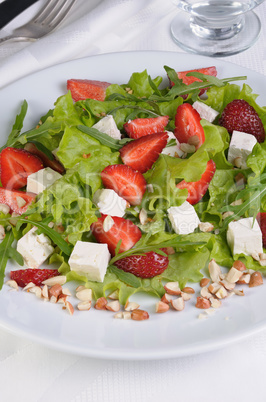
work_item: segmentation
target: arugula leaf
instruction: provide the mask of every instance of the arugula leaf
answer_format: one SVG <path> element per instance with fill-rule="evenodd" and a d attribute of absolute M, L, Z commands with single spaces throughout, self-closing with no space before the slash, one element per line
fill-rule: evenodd
<path fill-rule="evenodd" d="M 103 145 L 107 146 L 112 149 L 116 151 L 117 151 L 124 145 L 128 142 L 132 141 L 132 139 L 128 138 L 123 138 L 125 139 L 119 140 L 115 139 L 104 133 L 94 128 L 80 125 L 76 127 L 81 131 L 87 134 L 96 139 Z"/>
<path fill-rule="evenodd" d="M 25 99 L 22 104 L 20 112 L 16 117 L 15 122 L 12 128 L 12 130 L 8 137 L 7 141 L 6 146 L 11 146 L 20 134 L 21 131 L 23 127 L 23 123 L 27 112 L 28 106 L 28 105 Z M 2 146 L 1 151 L 3 148 Z"/>
<path fill-rule="evenodd" d="M 109 265 L 109 270 L 117 276 L 119 280 L 120 280 L 130 286 L 135 288 L 139 288 L 141 285 L 141 281 L 139 278 L 132 274 L 128 272 L 126 272 L 120 269 L 115 266 L 111 265 L 110 267 Z"/>
<path fill-rule="evenodd" d="M 24 263 L 22 256 L 13 248 L 12 249 L 12 244 L 15 239 L 12 229 L 6 233 L 5 237 L 1 243 L 0 244 L 0 289 L 1 291 L 4 282 L 5 272 L 6 266 L 9 259 L 10 258 L 14 259 L 18 264 L 22 266 Z"/>

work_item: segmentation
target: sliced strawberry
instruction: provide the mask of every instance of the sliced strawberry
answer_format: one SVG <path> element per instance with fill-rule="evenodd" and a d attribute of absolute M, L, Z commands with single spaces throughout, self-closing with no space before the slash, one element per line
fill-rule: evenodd
<path fill-rule="evenodd" d="M 43 168 L 44 167 L 43 163 L 40 158 L 22 149 L 8 147 L 3 149 L 0 155 L 1 178 L 2 186 L 11 190 L 14 189 L 14 190 L 19 189 L 23 187 L 27 184 L 27 177 L 31 174 Z"/>
<path fill-rule="evenodd" d="M 205 171 L 198 182 L 188 182 L 184 181 L 184 180 L 177 184 L 178 189 L 188 189 L 188 195 L 187 200 L 191 205 L 195 204 L 199 202 L 206 192 L 213 177 L 216 170 L 216 166 L 213 160 L 209 160 Z"/>
<path fill-rule="evenodd" d="M 24 269 L 12 271 L 10 272 L 10 276 L 11 280 L 15 280 L 20 287 L 25 287 L 28 283 L 33 282 L 36 286 L 40 286 L 44 280 L 60 275 L 57 269 L 32 269 L 28 268 L 30 269 Z"/>
<path fill-rule="evenodd" d="M 81 100 L 92 99 L 102 101 L 104 101 L 106 95 L 106 91 L 107 87 L 111 85 L 110 83 L 100 81 L 83 79 L 69 79 L 67 82 L 67 90 L 70 90 L 72 97 L 75 102 Z"/>
<path fill-rule="evenodd" d="M 147 136 L 142 137 L 130 142 L 125 145 L 119 150 L 122 160 L 125 164 L 142 173 L 144 173 L 151 168 L 153 164 L 158 158 L 161 152 L 167 143 L 168 137 L 167 133 L 162 132 L 162 133 L 151 134 Z"/>
<path fill-rule="evenodd" d="M 128 122 L 124 124 L 124 128 L 129 137 L 135 139 L 148 135 L 163 132 L 168 123 L 170 117 L 166 116 L 158 116 L 160 117 L 150 118 L 139 118 L 129 121 Z"/>
<path fill-rule="evenodd" d="M 227 129 L 227 130 L 231 135 L 234 130 L 251 134 L 255 136 L 258 142 L 264 142 L 265 138 L 265 131 L 262 122 L 260 118 L 255 110 L 249 103 L 242 99 L 235 99 L 226 106 L 223 111 L 220 119 L 219 124 Z"/>
<path fill-rule="evenodd" d="M 182 105 L 178 106 L 175 118 L 175 128 L 174 133 L 176 137 L 180 143 L 188 143 L 190 137 L 195 136 L 195 135 L 199 138 L 199 142 L 195 149 L 197 149 L 204 143 L 205 137 L 204 130 L 200 123 L 201 118 L 198 112 L 188 103 L 183 103 Z"/>
<path fill-rule="evenodd" d="M 187 73 L 194 72 L 198 72 L 206 75 L 217 76 L 217 71 L 215 66 L 213 66 L 204 68 L 190 70 L 179 72 L 177 72 L 178 78 L 183 80 L 183 83 L 187 85 L 189 85 L 193 83 L 194 82 L 201 82 L 202 80 L 192 76 L 187 76 Z M 199 95 L 201 95 L 206 91 L 206 87 L 205 89 L 201 89 Z M 175 84 L 174 83 L 170 81 L 170 85 L 171 87 Z"/>
<path fill-rule="evenodd" d="M 262 234 L 263 247 L 266 248 L 266 212 L 262 212 L 258 213 L 256 218 L 260 227 Z"/>
<path fill-rule="evenodd" d="M 36 194 L 24 192 L 22 191 L 14 191 L 3 188 L 0 187 L 0 203 L 3 204 L 7 205 L 10 207 L 11 211 L 20 215 L 25 212 L 30 204 L 35 201 L 36 195 Z"/>
<path fill-rule="evenodd" d="M 27 143 L 24 148 L 27 151 L 33 154 L 38 156 L 43 162 L 44 167 L 49 167 L 54 170 L 60 173 L 60 174 L 64 173 L 65 170 L 62 164 L 57 160 L 54 157 L 51 159 L 43 152 L 37 148 L 37 146 L 33 143 Z"/>
<path fill-rule="evenodd" d="M 127 201 L 132 205 L 139 205 L 145 192 L 146 188 L 146 182 L 142 174 L 133 169 L 129 166 L 121 164 L 115 165 L 109 165 L 102 171 L 101 176 L 104 187 L 109 189 L 113 189 L 116 193 Z"/>
<path fill-rule="evenodd" d="M 129 256 L 117 261 L 114 263 L 118 268 L 122 270 L 133 274 L 138 277 L 143 278 L 152 278 L 163 273 L 168 266 L 169 260 L 167 256 L 163 256 L 152 251 L 150 252 L 144 253 L 144 255 L 135 255 Z"/>
<path fill-rule="evenodd" d="M 91 229 L 94 236 L 99 243 L 106 243 L 111 254 L 113 257 L 115 254 L 115 250 L 119 241 L 122 240 L 119 252 L 126 251 L 130 249 L 140 240 L 141 236 L 141 232 L 139 228 L 130 220 L 118 217 L 113 216 L 114 223 L 112 227 L 106 232 L 104 229 L 103 225 L 106 215 L 102 215 L 98 220 L 91 225 Z"/>

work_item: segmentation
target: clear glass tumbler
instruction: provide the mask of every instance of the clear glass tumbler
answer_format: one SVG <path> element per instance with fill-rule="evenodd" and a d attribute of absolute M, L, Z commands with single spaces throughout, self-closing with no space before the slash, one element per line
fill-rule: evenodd
<path fill-rule="evenodd" d="M 174 40 L 179 46 L 188 51 L 200 54 L 220 57 L 235 54 L 244 51 L 254 44 L 260 34 L 261 24 L 259 17 L 252 10 L 265 0 L 173 0 L 174 4 L 181 10 L 172 22 L 171 27 L 171 33 Z"/>

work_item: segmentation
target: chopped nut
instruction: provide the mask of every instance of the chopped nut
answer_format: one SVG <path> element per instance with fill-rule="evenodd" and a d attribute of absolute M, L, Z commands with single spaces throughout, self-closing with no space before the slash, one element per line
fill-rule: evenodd
<path fill-rule="evenodd" d="M 229 205 L 233 206 L 238 206 L 243 204 L 243 200 L 242 199 L 238 199 L 236 200 Z"/>
<path fill-rule="evenodd" d="M 33 282 L 29 282 L 23 289 L 23 291 L 29 291 L 29 289 L 36 286 Z"/>
<path fill-rule="evenodd" d="M 75 290 L 77 292 L 81 291 L 82 290 L 86 289 L 87 288 L 83 285 L 79 285 Z"/>
<path fill-rule="evenodd" d="M 16 290 L 20 289 L 19 288 L 17 282 L 14 280 L 9 280 L 5 282 L 6 285 Z"/>
<path fill-rule="evenodd" d="M 202 287 L 206 287 L 210 282 L 210 279 L 208 278 L 202 278 L 200 282 L 200 286 Z"/>
<path fill-rule="evenodd" d="M 71 316 L 74 314 L 74 309 L 73 305 L 69 302 L 67 301 L 65 305 L 67 310 Z"/>
<path fill-rule="evenodd" d="M 209 300 L 210 300 L 211 306 L 211 307 L 215 308 L 219 308 L 220 307 L 222 303 L 221 304 L 221 300 L 219 300 L 216 298 L 215 297 L 211 297 Z"/>
<path fill-rule="evenodd" d="M 62 293 L 62 286 L 58 284 L 56 284 L 54 285 L 50 288 L 48 292 L 49 296 L 50 299 L 52 296 L 56 297 L 57 300 L 58 296 Z"/>
<path fill-rule="evenodd" d="M 47 284 L 46 286 L 45 284 L 42 289 L 42 297 L 46 299 L 49 299 L 48 288 Z"/>
<path fill-rule="evenodd" d="M 76 297 L 81 301 L 92 301 L 92 289 L 86 288 L 81 290 L 76 293 Z"/>
<path fill-rule="evenodd" d="M 139 216 L 140 223 L 143 225 L 145 225 L 147 222 L 148 217 L 147 212 L 146 210 L 142 208 L 140 211 Z"/>
<path fill-rule="evenodd" d="M 48 286 L 52 286 L 56 284 L 62 285 L 66 283 L 66 276 L 62 275 L 59 275 L 45 280 L 41 283 Z"/>
<path fill-rule="evenodd" d="M 230 211 L 227 211 L 222 214 L 222 218 L 223 220 L 230 216 L 234 215 L 234 212 Z"/>
<path fill-rule="evenodd" d="M 241 168 L 242 164 L 243 166 L 243 161 L 242 157 L 236 157 L 233 161 L 233 165 L 238 168 Z"/>
<path fill-rule="evenodd" d="M 119 291 L 117 288 L 116 290 L 109 294 L 108 297 L 110 299 L 114 300 L 118 300 L 119 298 Z"/>
<path fill-rule="evenodd" d="M 182 290 L 181 294 L 181 298 L 182 297 L 184 301 L 187 301 L 191 299 L 193 295 L 192 293 L 183 292 Z"/>
<path fill-rule="evenodd" d="M 244 296 L 244 291 L 243 290 L 235 289 L 234 291 L 234 295 L 235 294 L 239 296 Z"/>
<path fill-rule="evenodd" d="M 214 294 L 218 291 L 221 286 L 219 283 L 215 282 L 213 283 L 211 283 L 208 287 L 209 292 L 213 294 Z"/>
<path fill-rule="evenodd" d="M 113 218 L 109 215 L 107 215 L 103 222 L 103 228 L 104 232 L 108 232 L 111 229 L 115 222 L 114 222 Z"/>
<path fill-rule="evenodd" d="M 91 306 L 91 301 L 81 301 L 77 306 L 78 310 L 82 311 L 86 311 L 90 310 Z"/>
<path fill-rule="evenodd" d="M 171 305 L 175 310 L 180 311 L 184 310 L 185 305 L 184 300 L 182 297 L 181 297 L 171 300 Z"/>
<path fill-rule="evenodd" d="M 95 309 L 101 310 L 105 310 L 106 308 L 107 303 L 107 299 L 105 297 L 102 297 L 98 298 L 94 306 Z"/>
<path fill-rule="evenodd" d="M 221 286 L 217 292 L 216 291 L 215 295 L 218 299 L 222 299 L 226 298 L 228 294 L 226 289 L 222 286 Z"/>
<path fill-rule="evenodd" d="M 216 263 L 214 259 L 212 259 L 209 264 L 208 266 L 210 274 L 210 276 L 213 282 L 219 282 L 221 273 L 221 269 L 219 265 Z"/>
<path fill-rule="evenodd" d="M 236 262 L 235 260 L 233 264 L 232 268 L 233 267 L 240 271 L 244 271 L 246 270 L 246 266 L 245 265 L 242 261 L 238 260 L 236 260 Z"/>
<path fill-rule="evenodd" d="M 62 293 L 58 296 L 57 303 L 65 304 L 68 298 L 68 295 L 67 295 L 63 293 Z"/>
<path fill-rule="evenodd" d="M 116 319 L 122 319 L 123 317 L 123 312 L 119 312 L 115 314 L 114 317 Z"/>
<path fill-rule="evenodd" d="M 259 254 L 260 260 L 266 260 L 266 253 L 261 253 Z"/>
<path fill-rule="evenodd" d="M 198 226 L 200 231 L 204 232 L 207 233 L 205 232 L 210 232 L 214 230 L 214 226 L 211 223 L 207 222 L 200 222 Z"/>
<path fill-rule="evenodd" d="M 114 312 L 116 312 L 120 310 L 120 304 L 118 300 L 114 300 L 109 302 L 108 302 L 105 307 L 108 310 Z"/>
<path fill-rule="evenodd" d="M 205 298 L 210 299 L 212 297 L 212 293 L 210 293 L 207 287 L 203 287 L 200 292 L 201 296 Z"/>
<path fill-rule="evenodd" d="M 140 321 L 143 320 L 149 319 L 149 315 L 148 312 L 144 311 L 145 310 L 136 309 L 131 312 L 131 319 L 134 320 Z"/>
<path fill-rule="evenodd" d="M 57 297 L 53 296 L 51 296 L 49 300 L 51 303 L 57 303 L 58 300 Z"/>
<path fill-rule="evenodd" d="M 198 295 L 196 305 L 194 305 L 198 308 L 202 309 L 206 309 L 210 308 L 211 304 L 209 300 L 203 297 L 199 296 Z"/>
<path fill-rule="evenodd" d="M 239 281 L 237 281 L 237 284 L 249 284 L 251 276 L 249 273 L 245 274 L 247 273 L 243 274 Z"/>
<path fill-rule="evenodd" d="M 179 283 L 177 282 L 168 282 L 164 287 L 164 288 L 168 294 L 173 295 L 180 295 L 181 293 L 181 291 L 179 287 Z"/>
<path fill-rule="evenodd" d="M 137 309 L 141 306 L 140 305 L 134 302 L 127 302 L 125 306 L 125 310 L 128 311 L 132 311 Z"/>
<path fill-rule="evenodd" d="M 175 298 L 174 295 L 171 295 L 167 293 L 166 293 L 162 296 L 161 301 L 167 304 L 168 304 L 172 301 L 171 300 Z"/>
<path fill-rule="evenodd" d="M 240 279 L 244 272 L 237 269 L 235 267 L 231 267 L 226 276 L 226 279 L 228 282 L 235 283 Z"/>
<path fill-rule="evenodd" d="M 169 304 L 165 303 L 161 301 L 160 301 L 156 303 L 156 310 L 155 308 L 156 313 L 163 313 L 169 310 Z"/>
<path fill-rule="evenodd" d="M 72 295 L 69 289 L 67 288 L 62 288 L 62 293 L 67 296 L 72 296 Z"/>
<path fill-rule="evenodd" d="M 225 289 L 230 291 L 234 289 L 235 287 L 235 283 L 229 282 L 228 280 L 224 279 L 220 281 L 220 283 Z"/>
<path fill-rule="evenodd" d="M 260 261 L 260 257 L 258 253 L 252 253 L 252 255 L 251 255 L 253 259 L 259 262 Z"/>
<path fill-rule="evenodd" d="M 195 290 L 191 287 L 185 287 L 182 289 L 182 293 L 183 292 L 190 294 L 194 294 L 195 292 Z"/>
<path fill-rule="evenodd" d="M 36 286 L 29 288 L 29 292 L 32 293 L 33 293 L 39 298 L 41 298 L 42 294 L 42 290 L 39 286 Z"/>
<path fill-rule="evenodd" d="M 127 320 L 130 319 L 131 319 L 131 312 L 125 311 L 126 312 L 122 312 L 122 318 Z"/>
<path fill-rule="evenodd" d="M 261 273 L 257 271 L 255 271 L 255 272 L 251 274 L 249 285 L 249 287 L 255 287 L 263 284 L 263 279 Z"/>

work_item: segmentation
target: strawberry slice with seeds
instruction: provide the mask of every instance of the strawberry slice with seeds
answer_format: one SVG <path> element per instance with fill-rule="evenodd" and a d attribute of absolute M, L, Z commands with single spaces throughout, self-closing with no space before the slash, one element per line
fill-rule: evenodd
<path fill-rule="evenodd" d="M 199 202 L 205 194 L 213 177 L 216 170 L 216 166 L 213 160 L 209 160 L 207 164 L 205 172 L 202 175 L 200 180 L 196 182 L 187 182 L 184 180 L 177 184 L 177 188 L 181 189 L 185 189 L 185 187 L 188 191 L 188 194 L 187 201 L 191 204 L 193 205 Z"/>
<path fill-rule="evenodd" d="M 81 100 L 92 99 L 101 101 L 105 101 L 106 90 L 111 84 L 107 82 L 99 81 L 95 80 L 79 79 L 68 79 L 67 82 L 67 90 L 70 90 L 72 97 L 75 102 Z"/>
<path fill-rule="evenodd" d="M 12 271 L 10 272 L 10 276 L 11 280 L 15 280 L 20 287 L 24 287 L 29 283 L 31 282 L 38 286 L 42 285 L 42 282 L 47 279 L 60 275 L 57 269 L 32 269 L 28 268 L 30 269 L 24 269 Z"/>
<path fill-rule="evenodd" d="M 119 241 L 122 240 L 121 245 L 119 249 L 119 253 L 126 251 L 130 249 L 140 240 L 141 236 L 141 231 L 131 220 L 113 216 L 112 218 L 114 223 L 110 229 L 106 232 L 104 229 L 104 221 L 107 215 L 102 215 L 98 220 L 91 225 L 91 230 L 94 236 L 99 243 L 106 243 L 111 254 L 113 257 L 115 254 L 115 250 Z"/>
<path fill-rule="evenodd" d="M 126 144 L 119 150 L 121 158 L 124 163 L 125 164 L 142 173 L 144 173 L 151 168 L 154 163 L 158 158 L 161 152 L 167 144 L 168 135 L 165 131 L 161 133 L 151 134 L 137 139 Z"/>
<path fill-rule="evenodd" d="M 163 273 L 168 266 L 169 260 L 167 256 L 163 256 L 152 251 L 150 252 L 144 253 L 144 255 L 134 255 L 123 258 L 119 260 L 114 263 L 118 268 L 122 270 L 133 274 L 138 277 L 143 278 L 152 278 Z"/>
<path fill-rule="evenodd" d="M 130 166 L 119 164 L 115 165 L 109 165 L 101 172 L 101 176 L 104 187 L 109 189 L 113 189 L 116 193 L 127 201 L 132 205 L 139 205 L 145 192 L 146 188 L 146 181 L 141 173 L 133 169 Z"/>
<path fill-rule="evenodd" d="M 183 83 L 187 85 L 189 85 L 193 83 L 194 82 L 202 82 L 202 80 L 198 78 L 191 76 L 187 76 L 188 73 L 193 72 L 198 72 L 206 75 L 217 76 L 217 70 L 215 66 L 212 66 L 204 68 L 190 70 L 179 72 L 177 72 L 178 78 L 183 80 Z M 199 95 L 200 96 L 204 93 L 205 93 L 207 88 L 203 89 L 201 89 Z M 174 84 L 171 80 L 170 83 L 171 88 Z"/>
<path fill-rule="evenodd" d="M 263 247 L 266 248 L 266 212 L 262 212 L 258 213 L 256 218 L 260 227 L 262 234 Z"/>
<path fill-rule="evenodd" d="M 30 204 L 35 201 L 36 195 L 36 194 L 20 191 L 14 191 L 3 188 L 0 187 L 0 203 L 3 204 L 7 205 L 10 207 L 11 213 L 13 212 L 18 214 L 20 215 L 24 213 L 27 209 Z"/>
<path fill-rule="evenodd" d="M 159 117 L 151 118 L 139 118 L 129 121 L 128 122 L 124 124 L 124 128 L 129 137 L 135 139 L 148 135 L 163 132 L 168 123 L 170 117 L 166 116 L 157 116 Z"/>
<path fill-rule="evenodd" d="M 197 143 L 196 148 L 197 149 L 205 142 L 205 137 L 204 130 L 200 123 L 201 118 L 198 112 L 193 108 L 191 104 L 187 103 L 183 103 L 182 105 L 178 106 L 175 118 L 175 128 L 174 133 L 176 137 L 180 143 L 188 143 L 190 138 L 196 135 L 199 139 L 198 145 Z"/>
<path fill-rule="evenodd" d="M 51 159 L 43 152 L 39 149 L 37 147 L 34 143 L 27 143 L 24 148 L 27 151 L 33 154 L 38 156 L 43 162 L 44 167 L 49 167 L 54 170 L 61 174 L 64 173 L 65 170 L 62 164 L 57 160 L 54 157 Z"/>
<path fill-rule="evenodd" d="M 10 190 L 14 189 L 15 190 L 19 189 L 23 187 L 27 184 L 27 177 L 31 174 L 38 171 L 44 167 L 43 163 L 40 158 L 34 155 L 29 152 L 22 149 L 8 147 L 3 149 L 0 155 L 1 181 L 4 188 L 8 188 Z"/>
<path fill-rule="evenodd" d="M 258 142 L 264 142 L 265 138 L 265 130 L 261 120 L 255 109 L 246 101 L 242 99 L 235 99 L 226 106 L 223 111 L 220 119 L 219 124 L 227 129 L 230 135 L 234 130 L 247 133 L 255 136 Z"/>

